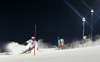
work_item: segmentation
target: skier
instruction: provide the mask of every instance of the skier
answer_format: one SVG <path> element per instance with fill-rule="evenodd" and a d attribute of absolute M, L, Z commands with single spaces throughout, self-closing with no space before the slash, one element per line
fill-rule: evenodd
<path fill-rule="evenodd" d="M 60 39 L 58 43 L 59 44 L 59 48 L 57 49 L 63 49 L 64 43 L 64 39 Z"/>
<path fill-rule="evenodd" d="M 31 37 L 31 39 L 27 41 L 26 42 L 26 43 L 30 43 L 30 45 L 28 49 L 21 54 L 27 54 L 28 51 L 29 55 L 34 47 L 34 43 L 37 47 L 37 51 L 39 51 L 38 48 L 37 41 L 35 44 L 35 37 Z"/>

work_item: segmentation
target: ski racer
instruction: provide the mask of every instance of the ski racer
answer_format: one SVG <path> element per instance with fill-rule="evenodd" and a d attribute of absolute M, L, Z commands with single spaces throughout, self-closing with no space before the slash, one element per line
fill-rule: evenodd
<path fill-rule="evenodd" d="M 58 43 L 59 45 L 58 49 L 62 49 L 64 45 L 64 39 L 60 39 Z"/>
<path fill-rule="evenodd" d="M 26 43 L 30 43 L 29 46 L 30 47 L 21 54 L 27 54 L 27 52 L 30 54 L 34 47 L 34 43 L 37 47 L 37 51 L 39 51 L 38 48 L 37 41 L 35 44 L 36 39 L 35 41 L 35 37 L 30 37 L 32 38 L 27 41 L 26 42 Z"/>

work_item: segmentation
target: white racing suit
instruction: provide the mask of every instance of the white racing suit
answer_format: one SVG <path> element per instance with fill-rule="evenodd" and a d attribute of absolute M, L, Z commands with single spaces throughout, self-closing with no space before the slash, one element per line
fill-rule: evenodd
<path fill-rule="evenodd" d="M 24 53 L 28 52 L 31 53 L 34 47 L 34 43 L 35 45 L 35 47 L 38 51 L 38 46 L 37 42 L 34 41 L 36 40 L 30 40 L 32 39 L 28 40 L 28 42 L 29 42 L 27 47 L 28 47 L 24 52 Z"/>

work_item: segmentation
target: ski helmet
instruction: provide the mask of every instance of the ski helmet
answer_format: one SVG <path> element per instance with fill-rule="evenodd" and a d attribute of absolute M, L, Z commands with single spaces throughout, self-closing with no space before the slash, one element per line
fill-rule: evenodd
<path fill-rule="evenodd" d="M 34 35 L 32 38 L 31 36 L 31 39 L 35 39 Z"/>

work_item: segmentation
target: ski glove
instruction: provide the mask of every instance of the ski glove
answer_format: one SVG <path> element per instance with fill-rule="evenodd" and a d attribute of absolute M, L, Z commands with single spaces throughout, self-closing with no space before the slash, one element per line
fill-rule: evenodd
<path fill-rule="evenodd" d="M 26 41 L 26 43 L 29 43 L 29 41 Z"/>

